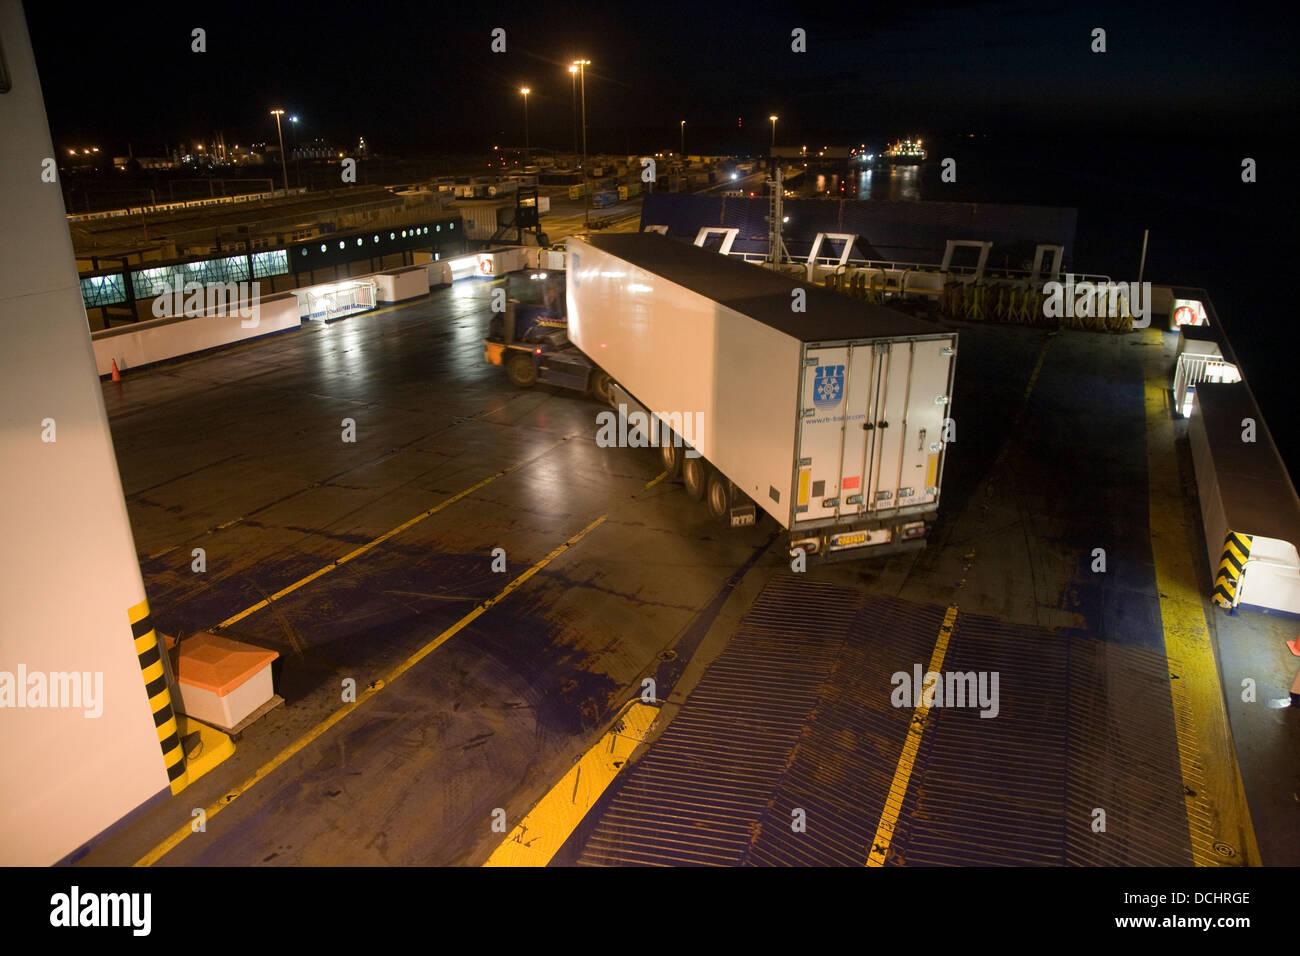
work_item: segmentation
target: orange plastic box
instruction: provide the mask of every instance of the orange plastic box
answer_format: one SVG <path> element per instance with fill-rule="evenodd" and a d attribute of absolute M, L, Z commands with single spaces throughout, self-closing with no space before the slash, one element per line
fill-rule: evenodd
<path fill-rule="evenodd" d="M 278 656 L 278 652 L 256 647 L 202 631 L 181 642 L 176 675 L 182 698 L 182 711 L 189 716 L 229 731 L 273 697 L 271 664 Z"/>

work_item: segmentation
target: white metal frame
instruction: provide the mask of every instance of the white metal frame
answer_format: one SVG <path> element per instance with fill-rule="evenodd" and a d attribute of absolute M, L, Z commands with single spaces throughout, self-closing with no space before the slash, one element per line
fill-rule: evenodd
<path fill-rule="evenodd" d="M 723 255 L 728 255 L 739 232 L 739 228 L 713 227 L 702 227 L 696 235 L 693 245 L 703 247 L 712 234 L 722 234 L 722 241 L 718 252 Z"/>
<path fill-rule="evenodd" d="M 1064 252 L 1064 246 L 1055 244 L 1037 244 L 1032 268 L 1031 281 L 1046 280 L 1059 280 Z M 1043 273 L 1043 260 L 1048 252 L 1053 253 L 1052 270 L 1048 273 Z"/>
<path fill-rule="evenodd" d="M 991 241 L 962 240 L 947 240 L 941 268 L 942 272 L 947 273 L 953 271 L 970 271 L 965 267 L 952 267 L 952 258 L 955 251 L 958 247 L 980 249 L 978 261 L 973 273 L 977 280 L 983 276 L 988 256 L 993 244 Z"/>
<path fill-rule="evenodd" d="M 850 256 L 858 236 L 857 234 L 831 233 L 822 232 L 817 234 L 815 238 L 806 261 L 806 269 L 807 281 L 815 281 L 816 277 L 815 269 L 819 266 L 829 267 L 833 272 L 842 267 L 847 268 Z M 830 257 L 819 257 L 819 253 L 824 242 L 828 240 L 844 242 L 844 248 L 838 259 Z"/>

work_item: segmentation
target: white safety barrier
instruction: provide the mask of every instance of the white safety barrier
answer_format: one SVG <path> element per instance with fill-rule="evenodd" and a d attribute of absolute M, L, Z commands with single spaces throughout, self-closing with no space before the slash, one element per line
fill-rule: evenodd
<path fill-rule="evenodd" d="M 1252 539 L 1250 556 L 1245 563 L 1236 594 L 1238 605 L 1249 608 L 1262 608 L 1300 615 L 1300 557 L 1295 546 L 1289 542 L 1256 534 Z"/>
<path fill-rule="evenodd" d="M 1201 511 L 1212 592 L 1216 603 L 1225 608 L 1249 607 L 1300 614 L 1300 557 L 1295 544 L 1300 541 L 1300 501 L 1246 383 L 1202 383 L 1194 390 L 1188 434 Z"/>
<path fill-rule="evenodd" d="M 375 282 L 377 301 L 387 303 L 397 303 L 428 294 L 430 290 L 430 275 L 427 265 L 416 265 L 396 270 L 378 273 L 368 277 Z"/>
<path fill-rule="evenodd" d="M 417 251 L 414 254 L 414 260 L 417 266 L 422 266 L 426 270 L 430 289 L 452 284 L 454 280 L 468 274 L 468 270 L 462 270 L 462 274 L 457 274 L 453 265 L 454 259 L 435 259 L 433 254 Z"/>
<path fill-rule="evenodd" d="M 222 311 L 230 313 L 160 318 L 91 333 L 98 374 L 110 374 L 114 360 L 121 372 L 161 361 L 279 332 L 300 327 L 298 299 L 291 293 L 281 293 L 259 299 L 255 326 L 245 327 L 252 319 L 238 314 L 238 309 L 233 307 Z"/>
<path fill-rule="evenodd" d="M 411 266 L 301 288 L 260 298 L 257 325 L 244 327 L 252 319 L 236 314 L 220 315 L 207 313 L 194 317 L 166 317 L 96 332 L 91 335 L 99 374 L 110 374 L 114 359 L 121 371 L 298 327 L 304 317 L 310 317 L 312 296 L 320 297 L 359 285 L 371 288 L 376 303 L 403 302 L 429 294 L 431 288 L 472 276 L 494 278 L 524 267 L 528 250 L 523 247 L 509 247 L 442 260 L 430 260 Z M 232 303 L 226 311 L 237 314 L 246 303 Z"/>

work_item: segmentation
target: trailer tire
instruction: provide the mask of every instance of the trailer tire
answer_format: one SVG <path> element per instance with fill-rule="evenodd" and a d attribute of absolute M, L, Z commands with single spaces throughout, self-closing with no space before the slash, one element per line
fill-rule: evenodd
<path fill-rule="evenodd" d="M 683 456 L 682 467 L 682 478 L 688 497 L 697 501 L 703 499 L 706 492 L 710 468 L 702 457 L 689 457 Z"/>
<path fill-rule="evenodd" d="M 719 472 L 715 470 L 710 473 L 707 484 L 706 505 L 709 515 L 716 520 L 726 522 L 729 517 L 731 501 L 731 492 L 730 481 Z"/>
<path fill-rule="evenodd" d="M 685 448 L 669 440 L 660 446 L 661 459 L 664 468 L 667 473 L 667 480 L 674 481 L 681 477 L 682 472 Z"/>
<path fill-rule="evenodd" d="M 512 350 L 505 360 L 505 370 L 510 381 L 515 385 L 522 388 L 530 387 L 538 381 L 538 370 L 530 354 L 518 351 Z"/>
<path fill-rule="evenodd" d="M 598 370 L 593 373 L 589 389 L 591 396 L 607 405 L 613 407 L 612 380 L 608 373 Z"/>

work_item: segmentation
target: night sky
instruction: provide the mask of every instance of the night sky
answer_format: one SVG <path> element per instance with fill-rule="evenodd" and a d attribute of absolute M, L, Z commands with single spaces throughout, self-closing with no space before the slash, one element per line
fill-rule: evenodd
<path fill-rule="evenodd" d="M 1300 425 L 1291 394 L 1293 321 L 1276 272 L 1289 272 L 1297 204 L 1291 169 L 1299 80 L 1294 37 L 1277 6 L 1121 3 L 1079 5 L 1063 10 L 1051 3 L 822 5 L 814 16 L 779 5 L 537 2 L 524 5 L 393 3 L 134 4 L 75 13 L 53 1 L 26 4 L 56 147 L 98 145 L 111 155 L 160 155 L 165 145 L 223 134 L 228 144 L 273 141 L 276 105 L 302 117 L 297 136 L 352 149 L 361 135 L 378 156 L 483 156 L 495 145 L 523 145 L 522 85 L 530 86 L 529 121 L 533 148 L 572 150 L 575 130 L 569 61 L 588 57 L 587 110 L 591 152 L 634 153 L 676 148 L 683 118 L 688 152 L 764 154 L 770 138 L 769 114 L 777 113 L 779 145 L 881 145 L 903 134 L 924 136 L 932 160 L 952 156 L 960 163 L 958 181 L 922 199 L 1043 203 L 1080 209 L 1073 268 L 1135 280 L 1144 229 L 1151 229 L 1146 279 L 1208 289 L 1293 474 L 1300 473 Z M 207 53 L 189 52 L 194 27 L 207 29 Z M 808 53 L 789 51 L 794 27 L 807 30 Z M 1241 182 L 1242 157 L 1258 161 L 1257 183 Z M 494 27 L 507 30 L 507 53 L 489 50 Z M 1091 53 L 1093 27 L 1106 29 L 1107 53 Z"/>
<path fill-rule="evenodd" d="M 779 143 L 881 141 L 908 132 L 932 137 L 977 131 L 1008 137 L 1058 135 L 1063 142 L 1085 136 L 1211 139 L 1277 135 L 1296 110 L 1297 68 L 1292 37 L 1268 7 L 1199 8 L 1185 4 L 1081 4 L 1063 12 L 1043 3 L 818 5 L 816 15 L 761 4 L 597 3 L 464 4 L 388 3 L 134 4 L 72 11 L 57 2 L 26 3 L 56 145 L 92 140 L 122 153 L 129 138 L 138 153 L 160 151 L 164 143 L 223 131 L 229 144 L 274 134 L 268 110 L 279 104 L 303 117 L 302 135 L 352 143 L 363 134 L 377 151 L 465 152 L 522 142 L 521 84 L 531 86 L 530 124 L 534 146 L 571 149 L 573 128 L 569 60 L 580 54 L 592 60 L 586 87 L 592 150 L 640 151 L 676 145 L 679 119 L 687 119 L 688 148 L 761 150 L 770 134 L 766 116 L 779 113 Z M 807 29 L 808 53 L 790 53 L 790 30 Z M 206 28 L 208 53 L 190 53 L 190 30 Z M 1091 29 L 1106 28 L 1108 53 L 1090 53 Z M 507 53 L 490 53 L 490 30 L 507 30 Z"/>

